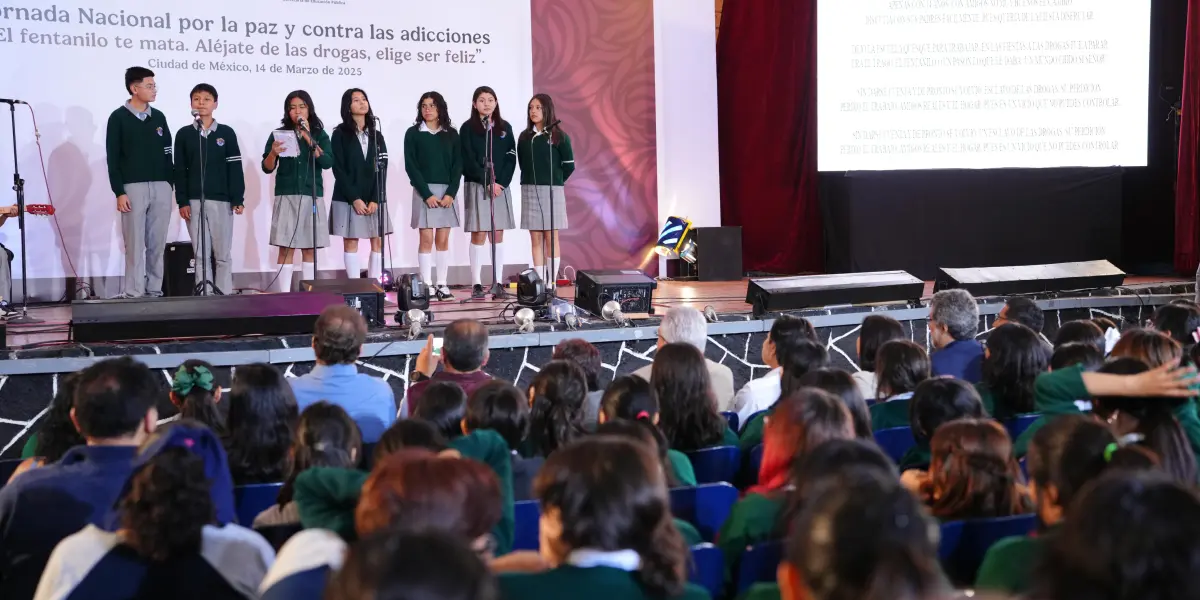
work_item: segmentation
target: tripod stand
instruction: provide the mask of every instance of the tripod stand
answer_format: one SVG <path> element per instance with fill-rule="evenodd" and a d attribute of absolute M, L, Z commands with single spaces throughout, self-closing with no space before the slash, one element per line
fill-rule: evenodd
<path fill-rule="evenodd" d="M 27 272 L 26 243 L 24 182 L 19 173 L 19 162 L 17 151 L 15 121 L 15 106 L 20 101 L 10 100 L 1 100 L 9 104 L 10 112 L 10 121 L 12 128 L 12 142 L 14 161 L 13 189 L 16 196 L 17 215 L 20 234 L 22 277 L 22 304 L 19 315 L 6 321 L 11 324 L 33 324 L 45 322 L 43 320 L 30 316 L 28 312 Z M 9 285 L 11 289 L 11 275 Z"/>

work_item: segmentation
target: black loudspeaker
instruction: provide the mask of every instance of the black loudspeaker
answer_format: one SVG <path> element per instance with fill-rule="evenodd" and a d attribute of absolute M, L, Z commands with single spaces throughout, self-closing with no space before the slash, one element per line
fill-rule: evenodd
<path fill-rule="evenodd" d="M 166 245 L 164 263 L 163 294 L 168 297 L 193 296 L 196 285 L 196 266 L 193 245 L 189 242 L 174 242 Z"/>
<path fill-rule="evenodd" d="M 935 292 L 948 289 L 964 289 L 976 296 L 993 296 L 1090 289 L 1121 286 L 1126 274 L 1106 260 L 1026 266 L 975 268 L 940 268 L 934 287 Z"/>
<path fill-rule="evenodd" d="M 757 279 L 751 279 L 748 285 L 746 302 L 752 305 L 755 317 L 766 313 L 816 307 L 916 300 L 920 300 L 924 287 L 924 282 L 903 271 L 837 274 Z"/>
<path fill-rule="evenodd" d="M 657 286 L 657 281 L 638 270 L 587 270 L 578 272 L 576 278 L 575 305 L 597 316 L 601 315 L 603 305 L 610 301 L 618 301 L 624 314 L 642 313 L 653 314 L 653 291 Z"/>
<path fill-rule="evenodd" d="M 694 231 L 696 238 L 696 274 L 699 281 L 739 281 L 743 278 L 742 227 L 696 227 Z"/>
<path fill-rule="evenodd" d="M 368 278 L 333 280 L 305 280 L 300 283 L 302 292 L 321 292 L 341 294 L 344 298 L 346 304 L 362 314 L 369 327 L 381 327 L 385 325 L 385 293 L 376 280 Z"/>

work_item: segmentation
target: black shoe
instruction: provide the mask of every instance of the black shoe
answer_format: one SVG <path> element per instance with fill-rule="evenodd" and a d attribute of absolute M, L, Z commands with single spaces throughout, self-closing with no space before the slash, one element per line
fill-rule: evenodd
<path fill-rule="evenodd" d="M 448 287 L 444 285 L 441 285 L 436 288 L 435 293 L 437 301 L 450 301 L 455 299 L 454 295 L 453 295 Z"/>
<path fill-rule="evenodd" d="M 474 284 L 472 288 L 472 293 L 471 295 L 473 299 L 479 299 L 487 297 L 485 291 L 481 284 Z"/>

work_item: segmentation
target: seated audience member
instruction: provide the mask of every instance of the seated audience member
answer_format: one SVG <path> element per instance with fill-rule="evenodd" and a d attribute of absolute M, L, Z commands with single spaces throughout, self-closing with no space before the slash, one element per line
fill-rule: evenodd
<path fill-rule="evenodd" d="M 500 574 L 501 597 L 511 600 L 557 599 L 567 595 L 576 600 L 632 600 L 656 598 L 699 600 L 710 597 L 703 589 L 687 582 L 688 550 L 673 523 L 664 476 L 658 460 L 645 445 L 609 436 L 590 436 L 559 450 L 548 458 L 535 483 L 535 494 L 541 503 L 540 554 L 551 569 L 535 574 Z"/>
<path fill-rule="evenodd" d="M 859 370 L 852 375 L 861 393 L 863 398 L 873 399 L 877 398 L 877 388 L 875 370 L 876 353 L 881 346 L 889 341 L 906 338 L 904 327 L 894 318 L 878 314 L 872 314 L 864 318 L 856 344 Z"/>
<path fill-rule="evenodd" d="M 298 418 L 298 409 L 292 389 L 280 372 L 270 365 L 260 363 L 238 367 L 235 373 L 228 402 L 227 435 L 224 441 L 235 485 L 281 482 L 288 469 L 289 455 L 294 437 L 294 431 Z"/>
<path fill-rule="evenodd" d="M 480 322 L 468 319 L 459 319 L 447 326 L 443 333 L 443 344 L 440 356 L 433 354 L 433 335 L 428 336 L 426 344 L 416 360 L 416 368 L 410 376 L 410 383 L 406 401 L 407 411 L 401 414 L 412 414 L 426 387 L 433 381 L 450 381 L 458 384 L 469 397 L 475 389 L 493 378 L 483 370 L 489 358 L 487 327 Z M 436 370 L 440 361 L 444 367 L 440 370 Z"/>
<path fill-rule="evenodd" d="M 974 387 L 961 380 L 949 378 L 937 378 L 924 381 L 918 387 L 909 405 L 911 431 L 916 444 L 903 455 L 899 462 L 900 470 L 927 468 L 931 461 L 931 441 L 934 434 L 943 424 L 960 419 L 982 419 L 988 417 L 978 393 Z"/>
<path fill-rule="evenodd" d="M 126 357 L 97 362 L 80 373 L 71 417 L 87 444 L 70 449 L 57 462 L 26 472 L 0 489 L 0 598 L 31 598 L 51 552 L 60 541 L 90 524 L 104 525 L 104 518 L 119 497 L 132 471 L 137 448 L 154 432 L 158 418 L 156 403 L 162 394 L 157 377 L 144 365 Z"/>
<path fill-rule="evenodd" d="M 779 356 L 781 367 L 780 397 L 787 397 L 801 390 L 804 386 L 800 382 L 809 372 L 829 367 L 829 354 L 822 344 L 806 338 L 797 340 L 788 352 Z M 755 447 L 762 443 L 765 420 L 774 404 L 774 401 L 768 408 L 755 414 L 744 424 L 737 443 L 742 453 L 747 454 Z"/>
<path fill-rule="evenodd" d="M 659 352 L 667 344 L 679 343 L 693 346 L 703 356 L 707 341 L 707 322 L 702 313 L 692 307 L 677 307 L 669 309 L 663 317 L 657 329 L 657 348 Z M 728 367 L 705 358 L 704 363 L 709 375 L 710 387 L 719 411 L 733 410 L 734 387 L 732 371 Z M 653 382 L 652 370 L 653 364 L 638 369 L 634 374 Z"/>
<path fill-rule="evenodd" d="M 184 362 L 174 374 L 170 395 L 171 403 L 178 409 L 180 418 L 197 421 L 204 424 L 218 437 L 225 436 L 225 419 L 218 407 L 222 394 L 222 389 L 215 379 L 212 365 L 204 361 L 193 359 Z"/>
<path fill-rule="evenodd" d="M 362 451 L 359 428 L 342 407 L 322 401 L 309 406 L 301 412 L 290 454 L 289 468 L 283 485 L 279 492 L 276 504 L 261 512 L 253 521 L 254 528 L 300 523 L 299 511 L 293 499 L 295 480 L 299 474 L 310 468 L 319 467 L 355 468 L 359 463 Z"/>
<path fill-rule="evenodd" d="M 1183 304 L 1172 303 L 1158 307 L 1154 312 L 1151 321 L 1154 329 L 1165 334 L 1178 343 L 1183 347 L 1188 348 L 1197 343 L 1193 336 L 1200 328 L 1200 308 L 1193 303 Z"/>
<path fill-rule="evenodd" d="M 1050 370 L 1059 370 L 1074 366 L 1080 366 L 1083 371 L 1088 372 L 1097 370 L 1104 363 L 1104 353 L 1088 343 L 1073 342 L 1055 348 L 1051 357 Z"/>
<path fill-rule="evenodd" d="M 1192 442 L 1177 413 L 1182 406 L 1192 405 L 1188 418 L 1195 419 L 1194 401 L 1190 398 L 1093 396 L 1093 414 L 1106 421 L 1117 436 L 1139 434 L 1144 437 L 1144 444 L 1158 455 L 1163 470 L 1182 483 L 1193 486 L 1196 482 L 1198 459 Z M 1121 375 L 1135 375 L 1150 371 L 1145 364 L 1133 358 L 1113 358 L 1100 369 L 1099 373 Z"/>
<path fill-rule="evenodd" d="M 661 417 L 659 426 L 672 448 L 685 452 L 723 445 L 737 445 L 737 436 L 729 429 L 727 421 L 719 414 L 709 381 L 709 372 L 705 367 L 705 360 L 698 350 L 689 344 L 673 343 L 662 346 L 657 353 L 650 380 L 661 406 Z"/>
<path fill-rule="evenodd" d="M 931 357 L 931 372 L 933 376 L 951 376 L 976 384 L 982 379 L 983 346 L 975 339 L 979 324 L 979 311 L 976 301 L 969 292 L 959 289 L 937 291 L 930 302 L 929 328 L 930 341 L 935 349 Z"/>
<path fill-rule="evenodd" d="M 517 452 L 529 430 L 529 410 L 527 398 L 512 384 L 501 380 L 494 380 L 481 385 L 468 399 L 466 412 L 461 425 L 465 435 L 477 430 L 493 430 L 505 440 L 511 453 L 513 495 L 516 502 L 532 499 L 532 482 L 545 459 L 539 456 L 524 458 Z"/>
<path fill-rule="evenodd" d="M 466 413 L 467 397 L 462 388 L 456 383 L 448 381 L 431 382 L 426 388 L 422 396 L 422 402 L 410 416 L 414 419 L 423 420 L 433 425 L 448 440 L 463 434 L 461 423 Z"/>
<path fill-rule="evenodd" d="M 1062 324 L 1059 328 L 1054 340 L 1054 347 L 1056 348 L 1068 343 L 1085 343 L 1093 346 L 1101 352 L 1106 354 L 1105 332 L 1095 322 L 1088 320 L 1075 320 Z"/>
<path fill-rule="evenodd" d="M 790 476 L 793 464 L 829 440 L 846 440 L 854 438 L 853 422 L 847 409 L 838 398 L 827 392 L 815 389 L 803 389 L 781 400 L 774 409 L 764 431 L 764 452 L 756 483 L 733 507 L 718 535 L 718 542 L 726 559 L 727 574 L 731 574 L 746 547 L 758 541 L 769 539 L 776 530 L 776 523 L 791 483 Z"/>
<path fill-rule="evenodd" d="M 760 378 L 750 380 L 735 395 L 730 410 L 737 412 L 741 423 L 745 423 L 756 413 L 770 408 L 780 397 L 782 368 L 783 357 L 789 354 L 796 346 L 799 340 L 809 340 L 816 342 L 814 328 L 806 319 L 784 315 L 774 321 L 771 329 L 762 343 L 761 353 L 763 362 L 770 370 Z"/>
<path fill-rule="evenodd" d="M 901 480 L 928 505 L 932 515 L 944 521 L 1002 517 L 1032 512 L 1032 503 L 1023 485 L 1018 463 L 1012 456 L 1012 445 L 1007 431 L 997 421 L 982 419 L 960 419 L 941 425 L 934 434 L 931 443 L 931 463 L 928 472 L 916 470 L 905 471 Z"/>
<path fill-rule="evenodd" d="M 1181 600 L 1200 597 L 1200 580 L 1196 576 L 1196 565 L 1200 563 L 1200 501 L 1191 486 L 1183 485 L 1163 474 L 1151 472 L 1120 472 L 1102 477 L 1089 486 L 1075 502 L 1061 528 L 1049 541 L 1035 574 L 1031 598 L 1086 598 L 1112 600 L 1176 599 Z"/>
<path fill-rule="evenodd" d="M 535 377 L 529 388 L 530 422 L 528 442 L 531 453 L 547 457 L 556 450 L 583 435 L 586 431 L 583 425 L 583 406 L 587 391 L 585 375 L 580 367 L 572 361 L 558 360 L 546 364 Z"/>
<path fill-rule="evenodd" d="M 1037 376 L 1049 369 L 1051 350 L 1033 330 L 1018 323 L 1009 323 L 995 328 L 988 337 L 982 371 L 982 381 L 976 386 L 987 412 L 995 418 L 1003 420 L 1019 415 L 1033 412 L 1035 403 L 1034 387 Z"/>
<path fill-rule="evenodd" d="M 397 420 L 381 437 L 375 448 L 373 459 L 375 465 L 386 457 L 404 448 L 421 448 L 436 453 L 441 453 L 451 449 L 444 436 L 431 424 L 424 421 L 412 419 Z"/>
<path fill-rule="evenodd" d="M 72 448 L 85 444 L 85 438 L 79 433 L 71 416 L 75 392 L 78 385 L 79 373 L 72 373 L 64 376 L 58 381 L 58 389 L 42 422 L 39 431 L 30 436 L 22 451 L 21 458 L 25 459 L 14 472 L 9 481 L 26 471 L 56 462 Z"/>
<path fill-rule="evenodd" d="M 876 358 L 879 402 L 869 407 L 873 431 L 909 425 L 909 401 L 913 396 L 918 385 L 930 377 L 931 361 L 925 350 L 915 343 L 905 340 L 896 340 L 883 345 L 878 352 Z"/>
<path fill-rule="evenodd" d="M 323 475 L 332 489 L 355 490 L 355 495 L 329 507 L 338 510 L 316 516 L 312 525 L 306 517 L 306 529 L 287 541 L 262 584 L 263 598 L 317 599 L 330 571 L 341 570 L 346 554 L 346 542 L 389 532 L 434 533 L 448 535 L 472 549 L 476 555 L 487 561 L 494 557 L 497 545 L 491 532 L 502 517 L 501 484 L 489 468 L 475 460 L 438 456 L 422 449 L 402 449 L 382 460 L 369 475 L 352 470 L 314 469 L 301 476 L 301 481 L 313 475 Z M 306 582 L 311 590 L 305 595 L 285 595 L 284 591 L 295 590 L 297 582 Z"/>
<path fill-rule="evenodd" d="M 601 402 L 600 425 L 616 420 L 645 421 L 658 428 L 660 421 L 660 407 L 654 390 L 647 380 L 635 375 L 616 377 L 606 390 Z M 680 451 L 670 448 L 668 442 L 667 457 L 671 467 L 668 479 L 676 486 L 696 486 L 697 482 L 693 467 L 688 457 Z"/>
<path fill-rule="evenodd" d="M 799 380 L 799 386 L 820 389 L 840 398 L 848 410 L 852 420 L 855 437 L 873 442 L 873 434 L 868 406 L 851 374 L 840 369 L 830 368 L 822 368 L 807 373 Z"/>
<path fill-rule="evenodd" d="M 604 388 L 600 384 L 600 375 L 603 368 L 600 352 L 593 344 L 580 339 L 571 339 L 559 343 L 553 351 L 552 360 L 568 360 L 574 362 L 582 368 L 586 378 L 588 391 L 584 406 L 584 425 L 587 430 L 594 430 L 598 423 L 599 407 Z"/>
<path fill-rule="evenodd" d="M 495 600 L 499 597 L 494 576 L 485 563 L 467 544 L 451 535 L 439 532 L 406 533 L 385 531 L 353 544 L 347 553 L 341 570 L 333 576 L 324 595 L 324 600 Z"/>
<path fill-rule="evenodd" d="M 1023 325 L 1038 334 L 1042 332 L 1044 325 L 1044 313 L 1037 305 L 1035 301 L 1026 297 L 1013 297 L 1008 299 L 998 314 L 993 324 L 993 328 L 998 328 L 1009 323 L 1015 323 Z"/>
<path fill-rule="evenodd" d="M 807 505 L 793 524 L 778 572 L 778 593 L 769 583 L 756 586 L 748 597 L 753 600 L 772 597 L 794 600 L 939 600 L 950 596 L 938 560 L 938 528 L 915 498 L 895 482 L 893 477 L 878 470 L 860 468 L 851 472 L 849 477 L 828 478 L 816 484 L 812 502 Z"/>
<path fill-rule="evenodd" d="M 1100 328 L 1102 332 L 1107 333 L 1109 329 L 1116 330 L 1119 334 L 1120 328 L 1116 321 L 1104 316 L 1097 316 L 1089 319 Z"/>
<path fill-rule="evenodd" d="M 112 520 L 117 529 L 112 532 L 90 525 L 63 540 L 52 554 L 38 586 L 36 599 L 67 598 L 111 599 L 146 598 L 218 599 L 239 600 L 253 597 L 275 555 L 269 544 L 257 533 L 236 524 L 232 481 L 219 439 L 199 421 L 182 420 L 163 429 L 142 446 Z"/>
<path fill-rule="evenodd" d="M 1126 332 L 1110 351 L 1109 358 L 1131 358 L 1139 361 L 1151 368 L 1156 368 L 1166 364 L 1177 364 L 1183 356 L 1182 346 L 1166 333 L 1160 331 L 1143 329 L 1133 329 Z"/>
<path fill-rule="evenodd" d="M 365 341 L 368 326 L 359 312 L 345 304 L 327 307 L 317 320 L 311 344 L 316 357 L 316 365 L 309 374 L 290 380 L 299 410 L 322 400 L 341 406 L 358 424 L 364 443 L 374 443 L 388 426 L 396 420 L 397 408 L 394 392 L 384 380 L 358 371 L 356 364 Z"/>
<path fill-rule="evenodd" d="M 1125 469 L 1152 469 L 1157 465 L 1158 457 L 1141 445 L 1121 445 L 1104 424 L 1083 415 L 1059 416 L 1037 432 L 1029 448 L 1027 467 L 1031 493 L 1036 503 L 1040 526 L 1037 535 L 1009 537 L 996 543 L 989 549 L 977 576 L 975 588 L 1011 594 L 1028 593 L 1034 566 L 1041 558 L 1049 539 L 1057 534 L 1074 500 L 1089 482 L 1108 472 Z"/>
<path fill-rule="evenodd" d="M 793 462 L 790 471 L 790 486 L 775 523 L 775 536 L 782 539 L 788 536 L 789 530 L 805 507 L 814 499 L 811 492 L 821 486 L 823 481 L 831 477 L 838 477 L 857 470 L 874 470 L 898 481 L 899 474 L 896 465 L 875 443 L 858 439 L 835 439 L 827 441 Z"/>

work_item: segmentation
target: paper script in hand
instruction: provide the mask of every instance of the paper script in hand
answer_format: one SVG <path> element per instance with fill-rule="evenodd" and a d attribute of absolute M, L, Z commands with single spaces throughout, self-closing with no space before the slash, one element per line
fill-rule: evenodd
<path fill-rule="evenodd" d="M 274 140 L 283 143 L 283 149 L 279 156 L 284 157 L 295 157 L 299 155 L 299 142 L 296 132 L 289 130 L 276 130 L 273 132 Z"/>

